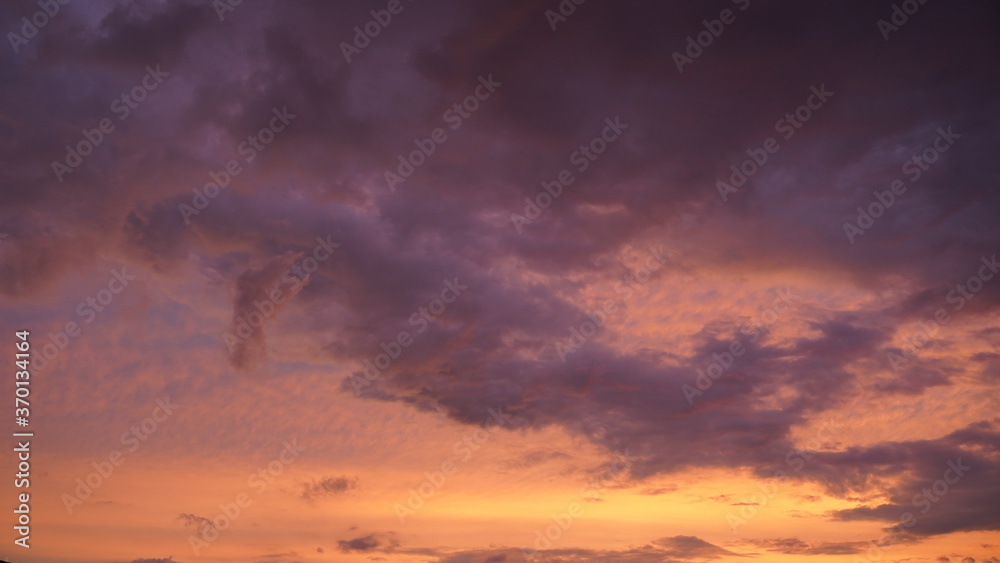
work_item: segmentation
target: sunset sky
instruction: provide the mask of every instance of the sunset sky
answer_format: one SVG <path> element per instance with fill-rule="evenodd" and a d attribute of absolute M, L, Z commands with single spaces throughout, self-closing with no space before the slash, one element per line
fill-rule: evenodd
<path fill-rule="evenodd" d="M 3 378 L 8 432 L 2 461 L 0 559 L 14 563 L 465 563 L 1000 562 L 1000 77 L 1000 6 L 988 0 L 823 1 L 399 0 L 348 1 L 15 0 L 0 6 L 7 45 L 0 46 L 0 346 L 13 364 L 27 330 L 30 379 L 14 364 Z M 20 379 L 28 379 L 28 405 L 14 403 Z"/>

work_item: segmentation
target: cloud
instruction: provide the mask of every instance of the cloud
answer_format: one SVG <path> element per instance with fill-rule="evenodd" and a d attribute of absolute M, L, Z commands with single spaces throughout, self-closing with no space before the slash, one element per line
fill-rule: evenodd
<path fill-rule="evenodd" d="M 890 502 L 874 505 L 860 505 L 854 508 L 835 511 L 831 516 L 842 521 L 866 520 L 883 521 L 897 528 L 905 519 L 904 529 L 907 533 L 919 536 L 939 535 L 956 531 L 987 530 L 1000 530 L 1000 517 L 993 508 L 1000 499 L 1000 454 L 996 446 L 1000 438 L 1000 430 L 995 422 L 982 421 L 951 433 L 939 439 L 878 445 L 868 448 L 852 448 L 844 452 L 816 454 L 820 462 L 814 466 L 818 472 L 846 470 L 845 478 L 860 487 L 861 480 L 878 468 L 901 477 L 896 483 L 885 488 Z M 961 468 L 962 475 L 957 474 L 955 467 Z"/>
<path fill-rule="evenodd" d="M 681 559 L 713 559 L 725 556 L 743 556 L 741 555 L 717 546 L 694 536 L 679 536 L 661 538 L 652 542 L 657 546 L 664 548 L 664 555 Z"/>
<path fill-rule="evenodd" d="M 651 488 L 646 488 L 641 490 L 639 494 L 645 495 L 654 496 L 666 494 L 677 491 L 680 487 L 676 485 L 668 485 L 670 486 Z"/>
<path fill-rule="evenodd" d="M 243 370 L 252 370 L 260 368 L 266 360 L 266 341 L 264 327 L 281 308 L 282 303 L 295 295 L 308 280 L 295 278 L 290 269 L 299 256 L 292 253 L 287 253 L 272 258 L 262 266 L 246 270 L 237 278 L 233 306 L 233 317 L 226 342 L 230 347 L 229 359 L 233 367 Z M 277 300 L 272 299 L 272 293 L 276 288 L 283 292 Z"/>
<path fill-rule="evenodd" d="M 723 557 L 746 557 L 744 555 L 727 550 L 693 536 L 673 536 L 659 539 L 640 547 L 617 550 L 596 550 L 576 548 L 557 548 L 542 550 L 532 550 L 528 553 L 533 561 L 548 563 L 583 563 L 589 561 L 619 561 L 625 563 L 677 563 L 694 560 L 711 560 Z M 441 557 L 438 563 L 483 563 L 487 561 L 504 561 L 519 562 L 528 561 L 523 550 L 509 549 L 475 550 L 462 551 Z"/>
<path fill-rule="evenodd" d="M 386 534 L 373 533 L 346 540 L 338 540 L 338 546 L 342 552 L 393 552 L 398 548 L 399 542 L 396 538 L 394 533 L 391 532 Z"/>
<path fill-rule="evenodd" d="M 207 528 L 215 529 L 215 525 L 209 518 L 203 517 L 188 513 L 183 513 L 178 516 L 178 519 L 183 521 L 184 526 L 200 531 Z"/>
<path fill-rule="evenodd" d="M 809 543 L 797 538 L 770 538 L 772 539 L 745 540 L 746 543 L 767 551 L 789 555 L 845 555 L 864 552 L 871 544 L 863 541 L 853 542 L 827 542 Z"/>
<path fill-rule="evenodd" d="M 310 500 L 338 495 L 358 487 L 358 479 L 355 477 L 342 476 L 338 477 L 329 476 L 302 484 L 301 499 Z"/>
<path fill-rule="evenodd" d="M 524 454 L 516 458 L 501 461 L 500 464 L 502 468 L 513 470 L 522 470 L 554 460 L 565 460 L 573 458 L 570 455 L 560 451 L 535 450 Z"/>

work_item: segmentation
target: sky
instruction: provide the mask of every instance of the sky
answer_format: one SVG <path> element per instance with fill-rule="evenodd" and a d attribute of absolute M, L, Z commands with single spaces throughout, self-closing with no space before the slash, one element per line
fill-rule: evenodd
<path fill-rule="evenodd" d="M 318 1 L 17 0 L 0 5 L 0 160 L 0 346 L 14 364 L 1 385 L 10 409 L 2 462 L 0 559 L 14 563 L 396 563 L 1000 562 L 1000 191 L 997 4 L 984 0 L 777 1 L 426 0 Z"/>

